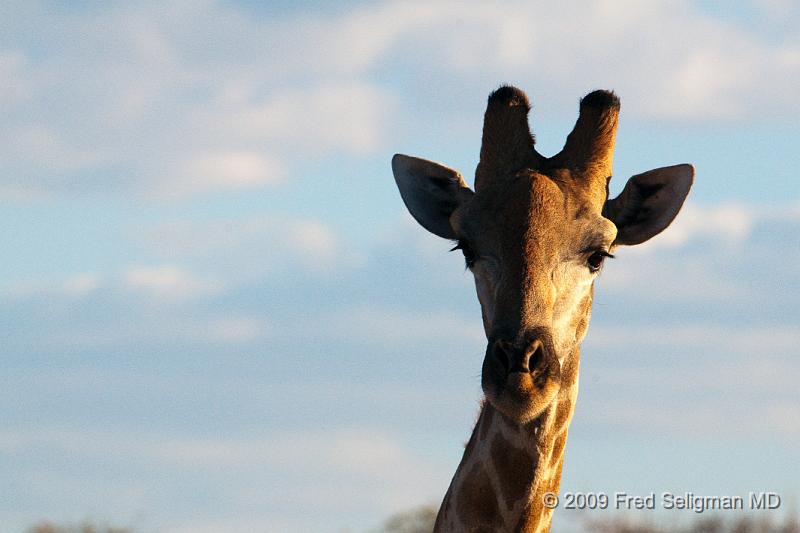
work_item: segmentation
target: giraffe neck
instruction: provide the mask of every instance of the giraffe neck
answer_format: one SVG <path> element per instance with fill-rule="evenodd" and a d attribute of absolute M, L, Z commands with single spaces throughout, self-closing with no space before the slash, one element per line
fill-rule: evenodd
<path fill-rule="evenodd" d="M 573 413 L 578 390 L 578 370 L 579 354 L 577 349 L 563 364 L 561 388 L 556 398 L 540 416 L 530 422 L 521 425 L 512 421 L 498 411 L 488 402 L 484 402 L 477 422 L 438 514 L 434 533 L 502 531 L 528 533 L 549 532 L 553 510 L 544 506 L 543 497 L 548 491 L 558 494 L 568 427 Z"/>

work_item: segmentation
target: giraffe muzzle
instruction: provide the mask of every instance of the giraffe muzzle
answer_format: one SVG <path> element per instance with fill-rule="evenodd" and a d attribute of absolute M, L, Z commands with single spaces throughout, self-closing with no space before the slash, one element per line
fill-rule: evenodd
<path fill-rule="evenodd" d="M 491 402 L 502 412 L 516 421 L 527 421 L 538 415 L 553 399 L 560 386 L 560 364 L 547 335 L 533 337 L 521 345 L 502 339 L 495 340 L 489 344 L 484 362 L 482 376 L 482 387 L 487 398 Z"/>

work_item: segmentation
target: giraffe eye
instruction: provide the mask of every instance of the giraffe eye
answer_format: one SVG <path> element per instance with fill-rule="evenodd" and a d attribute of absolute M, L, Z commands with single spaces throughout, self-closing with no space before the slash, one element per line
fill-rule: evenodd
<path fill-rule="evenodd" d="M 603 264 L 606 257 L 613 258 L 614 256 L 608 252 L 604 250 L 597 250 L 590 255 L 587 260 L 587 265 L 590 271 L 594 273 L 598 272 L 601 268 Z"/>
<path fill-rule="evenodd" d="M 465 259 L 465 263 L 467 268 L 472 268 L 477 260 L 477 255 L 468 244 L 467 242 L 462 239 L 459 239 L 456 245 L 449 251 L 461 250 L 463 254 Z"/>

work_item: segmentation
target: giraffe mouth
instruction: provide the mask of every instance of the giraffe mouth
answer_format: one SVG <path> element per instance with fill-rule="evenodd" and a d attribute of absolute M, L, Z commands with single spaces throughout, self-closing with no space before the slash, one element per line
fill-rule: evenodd
<path fill-rule="evenodd" d="M 498 341 L 489 345 L 484 362 L 482 374 L 482 388 L 487 399 L 501 412 L 511 419 L 520 423 L 528 422 L 540 415 L 554 399 L 560 387 L 561 365 L 554 351 L 538 340 L 527 344 L 523 349 L 517 349 L 510 342 Z"/>

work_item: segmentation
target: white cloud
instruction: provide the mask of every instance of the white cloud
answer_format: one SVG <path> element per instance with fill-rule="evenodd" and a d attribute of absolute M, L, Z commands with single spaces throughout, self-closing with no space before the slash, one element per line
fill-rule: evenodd
<path fill-rule="evenodd" d="M 358 154 L 363 154 L 373 151 L 380 145 L 386 130 L 385 119 L 391 108 L 391 101 L 386 93 L 371 84 L 359 81 L 346 82 L 327 82 L 309 87 L 300 87 L 275 92 L 265 99 L 247 95 L 248 91 L 239 88 L 233 96 L 228 91 L 209 109 L 198 114 L 197 128 L 202 128 L 212 133 L 213 138 L 240 139 L 243 143 L 249 139 L 262 139 L 271 143 L 298 150 L 302 158 L 305 150 L 314 156 L 321 150 L 327 152 L 338 150 Z"/>
<path fill-rule="evenodd" d="M 164 223 L 148 231 L 143 237 L 147 247 L 161 257 L 193 260 L 209 265 L 227 278 L 246 279 L 288 269 L 292 271 L 300 270 L 321 274 L 333 272 L 339 268 L 358 261 L 357 257 L 346 249 L 333 229 L 320 220 L 310 218 L 259 215 L 238 219 L 222 219 L 203 222 L 189 222 L 183 221 Z"/>
<path fill-rule="evenodd" d="M 39 347 L 79 349 L 114 348 L 146 343 L 158 345 L 194 345 L 198 344 L 224 346 L 232 346 L 261 341 L 270 337 L 274 329 L 268 320 L 257 316 L 252 317 L 236 314 L 232 316 L 216 315 L 196 318 L 190 317 L 188 310 L 159 309 L 160 313 L 147 316 L 140 315 L 132 319 L 112 321 L 107 324 L 69 324 L 54 326 L 46 336 L 38 337 L 29 344 Z"/>
<path fill-rule="evenodd" d="M 38 298 L 56 298 L 65 297 L 71 299 L 79 299 L 90 295 L 104 286 L 104 279 L 100 275 L 90 272 L 84 272 L 68 276 L 62 279 L 54 280 L 28 280 L 5 284 L 0 288 L 0 292 L 5 298 L 20 300 Z"/>
<path fill-rule="evenodd" d="M 85 298 L 101 290 L 142 295 L 149 299 L 156 299 L 163 302 L 176 302 L 218 294 L 226 288 L 221 281 L 207 276 L 199 276 L 179 266 L 170 264 L 158 265 L 131 265 L 119 273 L 102 275 L 91 272 L 78 273 L 59 280 L 44 280 L 19 282 L 5 286 L 2 291 L 7 297 L 24 298 L 50 298 L 54 299 L 64 297 L 71 300 Z"/>
<path fill-rule="evenodd" d="M 646 255 L 626 250 L 619 250 L 616 259 L 605 267 L 596 285 L 595 304 L 603 305 L 613 299 L 621 298 L 627 301 L 694 304 L 704 301 L 707 305 L 725 303 L 731 305 L 751 301 L 762 301 L 764 295 L 758 293 L 756 289 L 732 276 L 720 275 L 718 264 L 707 254 L 686 254 L 671 257 L 670 253 L 679 253 L 673 250 Z M 651 246 L 650 242 L 642 246 Z"/>
<path fill-rule="evenodd" d="M 353 341 L 374 343 L 380 345 L 412 344 L 416 343 L 464 341 L 476 345 L 478 353 L 485 345 L 485 335 L 479 316 L 467 319 L 449 310 L 434 311 L 412 310 L 400 310 L 387 307 L 364 306 L 351 309 L 339 309 L 334 315 L 325 317 L 321 326 L 326 336 L 332 338 L 343 338 Z"/>
<path fill-rule="evenodd" d="M 460 34 L 454 42 L 470 41 L 472 46 L 456 47 L 455 63 L 462 63 L 461 54 L 470 56 L 468 62 L 474 69 L 489 68 L 500 73 L 530 69 L 543 73 L 545 86 L 539 89 L 546 93 L 566 92 L 572 102 L 582 92 L 595 86 L 614 88 L 625 98 L 626 115 L 686 120 L 741 119 L 747 117 L 779 116 L 791 109 L 794 115 L 799 111 L 789 88 L 800 80 L 800 67 L 795 58 L 800 52 L 800 42 L 773 43 L 761 36 L 705 14 L 689 3 L 661 2 L 603 2 L 591 4 L 571 2 L 545 5 L 519 4 L 502 10 L 490 11 L 484 6 L 476 5 L 461 11 L 457 16 L 467 20 L 466 27 L 451 30 Z M 524 21 L 526 31 L 519 31 L 520 21 Z"/>
<path fill-rule="evenodd" d="M 266 505 L 268 513 L 303 506 L 310 500 L 317 502 L 316 511 L 327 515 L 333 509 L 371 509 L 378 516 L 418 504 L 420 498 L 439 496 L 447 473 L 413 451 L 392 435 L 375 428 L 294 431 L 235 437 L 175 437 L 170 435 L 137 431 L 132 433 L 54 428 L 5 428 L 0 433 L 0 451 L 14 455 L 28 453 L 32 450 L 43 450 L 51 457 L 69 456 L 71 461 L 110 464 L 144 465 L 182 477 L 194 472 L 224 485 L 228 503 L 260 516 Z M 215 511 L 212 522 L 241 524 L 240 520 L 228 516 L 229 508 Z M 188 517 L 180 520 L 180 513 L 171 513 L 169 531 L 180 531 Z M 162 506 L 146 497 L 140 505 L 150 505 L 149 512 Z M 130 484 L 124 484 L 121 489 L 131 490 Z M 195 509 L 191 522 L 198 520 Z M 381 490 L 364 490 L 370 486 Z"/>
<path fill-rule="evenodd" d="M 452 3 L 426 4 L 391 2 L 361 8 L 341 16 L 305 25 L 298 19 L 298 31 L 287 38 L 297 50 L 306 50 L 312 42 L 315 50 L 303 67 L 318 72 L 337 67 L 344 71 L 364 72 L 378 66 L 399 49 L 416 58 L 416 68 L 453 72 L 457 76 L 478 74 L 502 80 L 530 76 L 531 71 L 539 92 L 557 95 L 560 103 L 574 105 L 574 99 L 587 89 L 608 84 L 624 95 L 629 115 L 686 120 L 731 119 L 782 115 L 790 108 L 795 115 L 799 110 L 790 88 L 800 80 L 800 41 L 776 41 L 705 13 L 690 3 L 661 1 L 648 3 L 630 2 L 505 3 L 502 8 L 484 3 Z"/>
<path fill-rule="evenodd" d="M 671 324 L 667 326 L 635 326 L 629 325 L 618 327 L 592 325 L 587 342 L 594 346 L 605 348 L 629 349 L 633 346 L 637 349 L 648 348 L 675 348 L 683 351 L 694 350 L 700 352 L 707 351 L 717 353 L 749 353 L 755 356 L 759 354 L 794 353 L 800 345 L 800 327 L 779 325 L 751 327 L 733 326 L 723 326 L 707 324 Z"/>
<path fill-rule="evenodd" d="M 250 317 L 232 316 L 230 317 L 223 317 L 211 320 L 207 325 L 206 330 L 206 336 L 213 340 L 224 342 L 247 342 L 262 339 L 271 332 L 271 328 L 268 323 L 261 319 Z"/>
<path fill-rule="evenodd" d="M 216 280 L 199 277 L 179 267 L 172 265 L 166 265 L 150 266 L 140 265 L 129 267 L 123 274 L 123 286 L 130 290 L 146 294 L 150 297 L 169 300 L 174 299 L 178 300 L 214 294 L 222 290 L 222 284 Z"/>
<path fill-rule="evenodd" d="M 101 279 L 98 275 L 90 273 L 82 273 L 68 278 L 63 284 L 63 289 L 66 294 L 73 296 L 83 296 L 91 293 L 98 289 L 101 285 Z"/>
<path fill-rule="evenodd" d="M 681 211 L 673 223 L 662 233 L 645 245 L 627 248 L 633 254 L 647 254 L 656 253 L 668 248 L 678 248 L 691 243 L 704 242 L 715 247 L 731 251 L 742 250 L 757 225 L 764 222 L 778 222 L 787 225 L 796 225 L 800 220 L 800 205 L 748 205 L 738 202 L 728 202 L 715 205 L 699 205 L 689 202 Z"/>
<path fill-rule="evenodd" d="M 289 247 L 306 258 L 305 263 L 311 267 L 323 262 L 328 266 L 334 260 L 337 249 L 337 240 L 331 229 L 319 221 L 311 220 L 304 220 L 286 228 L 286 240 Z"/>
<path fill-rule="evenodd" d="M 800 428 L 796 422 L 798 396 L 795 377 L 800 374 L 800 361 L 797 356 L 800 343 L 800 328 L 794 325 L 724 326 L 705 324 L 690 325 L 681 324 L 661 326 L 591 327 L 583 351 L 598 357 L 624 351 L 622 361 L 610 360 L 600 363 L 596 359 L 587 361 L 586 369 L 591 377 L 584 381 L 585 416 L 584 420 L 599 427 L 613 427 L 614 431 L 664 433 L 678 436 L 735 437 L 746 427 L 746 438 L 759 435 L 776 435 L 796 442 L 800 437 Z M 591 398 L 604 398 L 601 403 L 592 403 Z"/>
<path fill-rule="evenodd" d="M 6 81 L 0 99 L 12 112 L 1 127 L 3 174 L 0 193 L 19 200 L 53 193 L 112 192 L 181 195 L 260 186 L 291 178 L 294 163 L 339 153 L 360 157 L 380 150 L 398 127 L 408 128 L 416 118 L 415 96 L 433 91 L 453 95 L 454 108 L 443 112 L 453 118 L 461 115 L 458 98 L 466 86 L 487 86 L 510 80 L 536 88 L 536 94 L 550 98 L 553 110 L 574 109 L 575 98 L 597 85 L 615 88 L 624 97 L 627 117 L 664 118 L 690 122 L 717 120 L 787 119 L 800 113 L 792 88 L 800 84 L 800 42 L 790 37 L 779 39 L 705 14 L 690 2 L 508 3 L 501 7 L 480 3 L 420 3 L 392 2 L 365 5 L 323 16 L 305 13 L 278 17 L 251 16 L 239 8 L 214 3 L 113 6 L 35 26 L 40 41 L 48 44 L 42 54 L 16 48 L 0 51 L 0 79 Z M 34 16 L 51 19 L 60 15 L 32 9 Z M 403 99 L 392 93 L 402 86 Z"/>
<path fill-rule="evenodd" d="M 625 405 L 607 404 L 604 413 L 596 413 L 596 422 L 617 428 L 621 427 L 645 432 L 650 435 L 667 435 L 675 436 L 740 438 L 746 440 L 759 435 L 771 435 L 779 438 L 783 441 L 796 442 L 800 437 L 796 421 L 796 406 L 784 404 L 774 404 L 755 412 L 749 409 L 745 412 L 731 414 L 731 406 L 695 405 L 690 408 L 672 405 L 636 405 L 626 401 Z"/>
<path fill-rule="evenodd" d="M 111 161 L 112 157 L 104 148 L 85 146 L 65 132 L 54 126 L 41 121 L 30 121 L 16 127 L 0 128 L 0 170 L 5 175 L 0 180 L 0 199 L 21 200 L 46 198 L 58 193 L 73 192 L 82 188 L 75 178 L 74 173 L 82 171 L 90 171 Z"/>
<path fill-rule="evenodd" d="M 0 109 L 7 109 L 26 98 L 30 89 L 26 80 L 24 79 L 23 74 L 26 64 L 26 58 L 20 51 L 0 50 Z"/>
<path fill-rule="evenodd" d="M 193 194 L 199 194 L 212 192 L 256 188 L 281 183 L 285 178 L 286 172 L 285 165 L 276 158 L 250 151 L 218 151 L 220 152 L 203 153 L 190 157 L 182 162 L 172 173 L 164 176 L 157 186 L 157 195 L 164 197 L 178 197 Z"/>
<path fill-rule="evenodd" d="M 741 246 L 748 237 L 753 227 L 757 217 L 761 214 L 741 204 L 730 203 L 709 207 L 703 207 L 690 203 L 685 207 L 670 227 L 651 243 L 640 248 L 649 252 L 659 247 L 677 247 L 685 244 L 693 239 L 708 238 L 714 242 L 737 246 Z"/>
<path fill-rule="evenodd" d="M 777 227 L 789 235 L 800 228 L 800 211 L 795 205 L 771 206 L 728 203 L 712 206 L 700 206 L 688 203 L 670 227 L 647 243 L 637 246 L 618 248 L 617 259 L 607 264 L 597 284 L 597 302 L 606 302 L 608 298 L 625 298 L 670 303 L 678 302 L 716 304 L 774 306 L 776 296 L 765 290 L 764 283 L 778 283 L 785 255 L 795 253 L 794 248 L 769 240 Z M 743 265 L 750 265 L 748 269 L 752 274 L 765 267 L 774 255 L 779 262 L 769 266 L 778 278 L 769 281 L 762 278 L 757 285 L 744 276 Z"/>
<path fill-rule="evenodd" d="M 0 78 L 5 82 L 0 103 L 13 111 L 0 128 L 4 176 L 0 191 L 7 198 L 26 199 L 54 194 L 96 192 L 175 197 L 274 184 L 287 178 L 293 162 L 337 150 L 359 155 L 374 151 L 384 139 L 384 120 L 392 105 L 388 94 L 377 85 L 361 79 L 309 78 L 310 70 L 285 67 L 304 63 L 302 51 L 291 45 L 281 55 L 274 52 L 281 47 L 280 22 L 249 17 L 234 7 L 224 7 L 212 2 L 191 5 L 177 2 L 158 6 L 116 6 L 64 17 L 56 24 L 40 24 L 35 27 L 46 46 L 42 53 L 29 54 L 27 50 L 0 50 Z M 59 15 L 32 7 L 24 16 L 50 19 Z M 298 20 L 281 30 L 296 36 Z M 302 35 L 310 43 L 314 34 Z"/>

